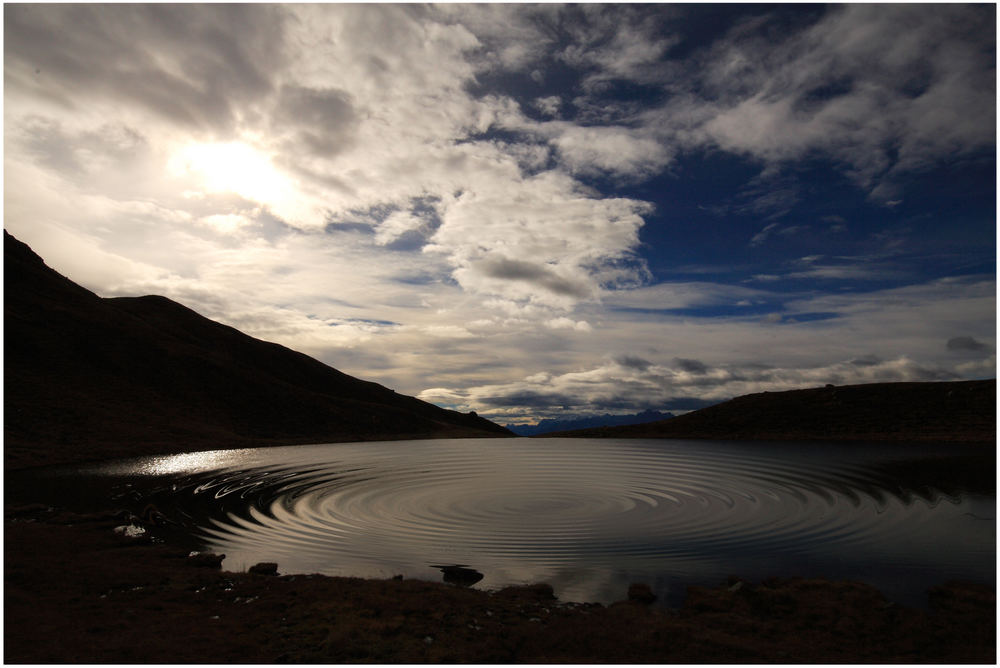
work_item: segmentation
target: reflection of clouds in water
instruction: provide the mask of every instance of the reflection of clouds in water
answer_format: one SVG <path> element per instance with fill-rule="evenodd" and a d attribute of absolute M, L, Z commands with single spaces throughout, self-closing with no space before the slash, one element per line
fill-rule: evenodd
<path fill-rule="evenodd" d="M 991 579 L 996 521 L 972 520 L 966 513 L 993 518 L 994 499 L 966 495 L 918 497 L 899 491 L 899 479 L 878 472 L 878 449 L 681 441 L 481 440 L 347 444 L 227 452 L 132 461 L 132 473 L 164 474 L 165 486 L 148 496 L 193 517 L 211 550 L 228 554 L 226 568 L 275 560 L 283 573 L 308 572 L 367 577 L 407 576 L 440 581 L 435 564 L 465 564 L 485 575 L 477 589 L 549 581 L 564 600 L 608 601 L 622 598 L 630 580 L 650 583 L 662 598 L 685 582 L 713 584 L 731 573 L 757 578 L 780 574 L 890 577 L 900 572 L 953 573 Z"/>

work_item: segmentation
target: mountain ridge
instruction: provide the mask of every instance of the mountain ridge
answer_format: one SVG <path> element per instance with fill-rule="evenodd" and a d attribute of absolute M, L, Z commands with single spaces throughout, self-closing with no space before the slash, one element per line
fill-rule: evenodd
<path fill-rule="evenodd" d="M 609 414 L 560 419 L 550 418 L 539 420 L 536 424 L 522 425 L 504 425 L 518 436 L 537 436 L 552 432 L 597 427 L 617 426 L 657 421 L 671 418 L 675 415 L 668 412 L 664 413 L 650 409 L 634 414 L 613 415 Z"/>
<path fill-rule="evenodd" d="M 478 416 L 447 410 L 343 373 L 295 350 L 248 336 L 234 328 L 209 320 L 187 307 L 162 296 L 102 298 L 51 269 L 35 252 L 4 230 L 4 406 L 5 468 L 207 449 L 322 442 L 461 437 L 512 436 L 510 431 Z"/>
<path fill-rule="evenodd" d="M 996 441 L 996 379 L 966 381 L 877 383 L 768 392 L 745 395 L 666 420 L 637 425 L 596 428 L 550 433 L 541 437 L 669 438 L 684 439 L 761 440 L 925 441 L 983 443 Z"/>

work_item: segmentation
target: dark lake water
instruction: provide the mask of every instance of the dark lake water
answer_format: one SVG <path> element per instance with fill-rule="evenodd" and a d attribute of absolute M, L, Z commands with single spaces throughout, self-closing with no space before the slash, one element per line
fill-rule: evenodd
<path fill-rule="evenodd" d="M 996 585 L 995 457 L 993 448 L 920 445 L 553 439 L 467 439 L 321 445 L 205 452 L 125 460 L 6 477 L 9 488 L 24 496 L 105 501 L 136 510 L 150 502 L 183 527 L 193 545 L 227 555 L 224 568 L 239 571 L 261 561 L 277 561 L 281 573 L 308 573 L 385 578 L 395 575 L 440 581 L 442 565 L 463 565 L 484 575 L 474 587 L 492 589 L 511 584 L 549 582 L 562 600 L 609 602 L 622 599 L 630 582 L 647 582 L 666 604 L 680 602 L 687 584 L 717 584 L 731 573 L 750 579 L 794 575 L 858 579 L 880 588 L 892 601 L 923 606 L 927 587 L 956 577 Z"/>

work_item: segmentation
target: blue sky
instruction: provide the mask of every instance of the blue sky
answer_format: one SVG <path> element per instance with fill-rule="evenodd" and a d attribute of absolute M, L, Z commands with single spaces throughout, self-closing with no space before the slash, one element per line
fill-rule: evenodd
<path fill-rule="evenodd" d="M 473 410 L 504 423 L 588 413 L 687 410 L 749 392 L 864 382 L 995 377 L 996 136 L 995 5 L 487 5 L 5 5 L 4 9 L 4 225 L 65 275 L 104 296 L 160 293 L 255 336 L 293 347 L 353 375 L 459 410 Z"/>

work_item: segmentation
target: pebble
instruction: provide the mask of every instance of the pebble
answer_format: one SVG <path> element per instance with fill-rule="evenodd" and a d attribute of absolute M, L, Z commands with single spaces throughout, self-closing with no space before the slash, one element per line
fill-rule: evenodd
<path fill-rule="evenodd" d="M 131 538 L 140 537 L 146 533 L 145 529 L 139 526 L 133 525 L 122 525 L 114 528 L 114 533 Z"/>

